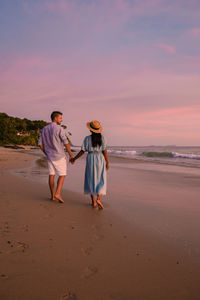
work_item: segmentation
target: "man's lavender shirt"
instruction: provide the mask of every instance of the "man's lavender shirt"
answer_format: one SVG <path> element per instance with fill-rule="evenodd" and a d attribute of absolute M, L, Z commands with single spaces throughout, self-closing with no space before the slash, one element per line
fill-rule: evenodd
<path fill-rule="evenodd" d="M 54 161 L 60 160 L 61 158 L 65 157 L 64 146 L 65 144 L 69 144 L 64 130 L 60 125 L 58 125 L 54 122 L 53 122 L 43 128 L 40 134 L 40 139 L 39 137 L 38 145 L 43 145 L 44 147 L 45 152 L 47 156 L 47 160 Z"/>

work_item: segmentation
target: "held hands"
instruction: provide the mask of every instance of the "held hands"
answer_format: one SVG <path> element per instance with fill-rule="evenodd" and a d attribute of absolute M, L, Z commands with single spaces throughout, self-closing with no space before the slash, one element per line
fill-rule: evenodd
<path fill-rule="evenodd" d="M 75 163 L 75 161 L 74 157 L 73 157 L 69 159 L 70 163 L 73 164 Z"/>

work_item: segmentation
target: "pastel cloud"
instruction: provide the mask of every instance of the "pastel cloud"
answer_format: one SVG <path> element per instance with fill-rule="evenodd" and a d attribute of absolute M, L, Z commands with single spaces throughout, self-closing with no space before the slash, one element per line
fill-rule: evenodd
<path fill-rule="evenodd" d="M 78 12 L 80 17 L 85 17 L 80 13 L 87 12 L 87 17 L 91 14 L 105 12 L 103 17 L 107 18 L 108 14 L 111 17 L 115 15 L 119 18 L 126 19 L 132 16 L 154 16 L 160 14 L 160 13 L 173 14 L 178 17 L 187 13 L 188 15 L 199 16 L 199 12 L 196 8 L 199 4 L 198 0 L 192 0 L 189 2 L 185 0 L 168 1 L 164 0 L 106 0 L 96 1 L 85 1 L 85 2 L 78 0 L 71 1 L 69 0 L 45 0 L 41 2 L 24 2 L 24 7 L 27 11 L 31 12 L 31 10 L 46 11 L 57 14 L 67 14 L 69 15 Z M 181 10 L 181 14 L 176 14 Z"/>
<path fill-rule="evenodd" d="M 200 91 L 198 87 L 199 75 L 190 79 L 189 76 L 173 76 L 169 74 L 162 74 L 154 70 L 139 74 L 132 75 L 132 80 L 130 80 L 130 74 L 114 77 L 110 71 L 97 79 L 97 75 L 92 72 L 94 79 L 92 77 L 81 80 L 84 75 L 81 70 L 77 70 L 72 78 L 66 76 L 60 77 L 58 71 L 53 75 L 48 74 L 48 68 L 44 74 L 38 72 L 38 78 L 33 75 L 27 76 L 28 72 L 21 71 L 17 79 L 17 68 L 12 74 L 14 81 L 10 79 L 4 83 L 2 107 L 7 107 L 11 112 L 20 114 L 21 109 L 23 108 L 22 114 L 34 118 L 47 118 L 53 109 L 59 108 L 63 111 L 73 133 L 74 142 L 78 144 L 80 136 L 84 135 L 84 128 L 82 129 L 83 124 L 92 117 L 102 120 L 111 143 L 116 144 L 120 136 L 126 136 L 130 141 L 134 136 L 138 144 L 156 143 L 156 138 L 163 144 L 166 137 L 170 138 L 171 143 L 175 143 L 173 139 L 177 138 L 177 143 L 181 144 L 181 139 L 186 139 L 191 140 L 192 137 L 197 139 L 199 134 L 195 128 L 200 128 L 200 119 L 199 121 L 200 110 L 200 106 L 182 106 L 187 104 L 189 98 L 191 103 L 197 104 L 199 100 L 198 96 Z M 18 99 L 19 110 L 12 105 L 8 107 L 9 99 Z M 152 105 L 155 98 L 159 99 Z M 126 97 L 129 97 L 130 101 L 126 101 Z M 115 123 L 115 129 L 111 127 Z M 115 136 L 116 128 L 118 136 Z M 87 69 L 86 73 L 91 72 Z M 168 96 L 162 96 L 166 94 L 167 92 Z M 105 64 L 102 68 L 106 68 Z"/>
<path fill-rule="evenodd" d="M 173 46 L 168 44 L 158 43 L 160 44 L 155 45 L 166 53 L 169 54 L 173 54 L 171 55 L 176 54 L 176 48 Z"/>
<path fill-rule="evenodd" d="M 157 110 L 146 113 L 141 112 L 136 114 L 133 113 L 131 118 L 122 119 L 118 125 L 118 129 L 122 134 L 131 136 L 137 138 L 141 137 L 140 139 L 142 144 L 147 144 L 151 141 L 156 141 L 158 138 L 162 143 L 169 138 L 172 143 L 177 144 L 181 139 L 183 143 L 187 141 L 193 141 L 199 137 L 199 131 L 200 121 L 199 117 L 200 111 L 200 106 L 197 105 L 193 107 L 189 106 L 183 107 L 176 107 L 171 109 L 167 109 Z"/>
<path fill-rule="evenodd" d="M 137 127 L 146 128 L 147 131 L 149 127 L 150 128 L 155 127 L 154 131 L 161 129 L 166 129 L 166 130 L 170 128 L 172 130 L 175 128 L 179 128 L 179 131 L 182 131 L 182 128 L 192 129 L 195 134 L 199 133 L 198 132 L 198 129 L 200 125 L 200 121 L 199 117 L 200 113 L 200 105 L 195 105 L 197 106 L 190 106 L 169 108 L 158 110 L 148 112 L 144 113 L 142 112 L 136 115 L 134 119 L 135 119 L 134 122 L 136 121 Z M 183 134 L 187 132 L 186 131 L 185 129 L 184 130 Z M 130 123 L 134 126 L 135 123 Z M 191 124 L 191 119 L 193 119 L 193 121 Z"/>
<path fill-rule="evenodd" d="M 59 97 L 69 97 L 72 99 L 87 99 L 87 101 L 102 101 L 112 99 L 124 99 L 136 97 L 151 97 L 155 95 L 166 95 L 175 97 L 181 97 L 183 102 L 187 96 L 191 95 L 196 99 L 200 91 L 198 87 L 199 76 L 181 75 L 172 74 L 158 69 L 156 70 L 154 66 L 139 66 L 135 69 L 121 65 L 124 56 L 121 52 L 120 55 L 111 60 L 111 56 L 98 57 L 92 60 L 89 58 L 79 66 L 79 62 L 75 63 L 70 66 L 67 61 L 58 58 L 54 59 L 41 57 L 33 57 L 19 58 L 12 64 L 9 67 L 2 78 L 5 88 L 9 89 L 10 82 L 21 83 L 29 82 L 29 86 L 37 83 L 40 87 L 43 83 L 44 88 L 57 91 Z M 73 59 L 72 55 L 69 59 Z M 38 93 L 40 92 L 36 89 Z"/>
<path fill-rule="evenodd" d="M 200 37 L 200 28 L 194 28 L 189 31 L 189 33 L 192 35 L 190 36 L 196 37 Z"/>
<path fill-rule="evenodd" d="M 0 51 L 0 63 L 1 109 L 8 113 L 22 117 L 39 118 L 48 120 L 51 110 L 56 109 L 62 110 L 67 121 L 71 126 L 74 142 L 80 144 L 80 136 L 85 134 L 83 125 L 90 118 L 100 119 L 104 124 L 111 144 L 133 144 L 134 138 L 134 144 L 163 143 L 198 143 L 199 113 L 200 78 L 199 71 L 200 66 L 199 47 L 199 18 L 197 18 L 199 2 L 195 0 L 188 1 L 184 0 L 171 1 L 159 0 L 103 0 L 99 1 L 65 0 L 54 0 L 35 1 L 22 1 L 24 9 L 20 9 L 18 18 L 14 16 L 19 24 L 16 30 L 17 39 L 12 39 L 14 26 L 9 30 L 8 22 L 0 32 L 6 32 Z M 9 17 L 10 23 L 14 19 L 9 9 L 4 15 Z M 26 18 L 26 29 L 22 18 Z"/>
<path fill-rule="evenodd" d="M 58 0 L 60 1 L 48 1 L 44 2 L 44 8 L 45 6 L 47 10 L 51 12 L 55 12 L 64 13 L 69 12 L 71 7 L 72 3 L 68 2 L 70 1 Z"/>

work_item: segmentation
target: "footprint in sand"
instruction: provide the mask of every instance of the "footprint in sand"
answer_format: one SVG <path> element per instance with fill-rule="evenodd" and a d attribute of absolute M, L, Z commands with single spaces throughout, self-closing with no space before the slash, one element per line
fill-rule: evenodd
<path fill-rule="evenodd" d="M 72 293 L 69 289 L 66 293 L 60 296 L 60 300 L 78 300 L 78 299 L 75 293 Z"/>
<path fill-rule="evenodd" d="M 40 206 L 46 209 L 50 209 L 48 208 L 50 207 L 44 204 L 40 204 Z M 49 200 L 49 199 L 48 198 L 48 200 Z"/>
<path fill-rule="evenodd" d="M 23 242 L 19 241 L 15 242 L 16 241 L 9 241 L 11 240 L 7 241 L 7 243 L 10 247 L 11 248 L 13 249 L 11 250 L 9 250 L 4 253 L 9 254 L 19 252 L 25 252 L 29 247 L 29 245 Z"/>
<path fill-rule="evenodd" d="M 50 213 L 47 214 L 40 218 L 42 220 L 52 218 L 54 217 L 54 215 Z"/>
<path fill-rule="evenodd" d="M 17 244 L 18 242 L 18 248 L 19 248 L 23 251 L 21 252 L 25 252 L 29 247 L 29 245 L 23 242 L 18 241 Z"/>
<path fill-rule="evenodd" d="M 94 230 L 98 230 L 97 231 L 101 229 L 102 228 L 98 225 L 95 224 L 90 227 Z"/>
<path fill-rule="evenodd" d="M 93 236 L 93 240 L 98 240 L 96 241 L 103 239 L 104 237 L 104 235 L 100 234 L 94 234 Z"/>
<path fill-rule="evenodd" d="M 7 279 L 8 277 L 8 275 L 4 274 L 0 274 L 0 279 Z"/>
<path fill-rule="evenodd" d="M 3 229 L 4 234 L 5 233 L 9 233 L 11 231 L 9 230 L 10 228 L 8 224 L 8 222 L 5 222 Z"/>
<path fill-rule="evenodd" d="M 29 232 L 29 226 L 24 224 L 25 225 L 21 226 L 21 228 L 22 230 L 27 232 L 28 230 Z"/>
<path fill-rule="evenodd" d="M 95 266 L 88 266 L 85 270 L 83 275 L 80 277 L 88 279 L 98 272 L 98 268 Z"/>
<path fill-rule="evenodd" d="M 104 234 L 103 236 L 100 232 L 99 234 L 99 230 L 102 228 L 98 225 L 92 225 L 91 227 L 93 231 L 93 240 L 100 240 L 104 238 Z"/>
<path fill-rule="evenodd" d="M 81 248 L 82 253 L 87 256 L 91 254 L 93 251 L 93 247 L 89 247 L 87 248 Z"/>

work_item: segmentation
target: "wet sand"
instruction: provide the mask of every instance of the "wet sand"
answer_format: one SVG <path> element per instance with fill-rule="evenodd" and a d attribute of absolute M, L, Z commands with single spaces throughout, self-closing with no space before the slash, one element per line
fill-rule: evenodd
<path fill-rule="evenodd" d="M 89 205 L 89 199 L 79 193 L 64 190 L 63 194 L 65 201 L 65 205 L 49 201 L 48 194 L 48 189 L 46 185 L 28 180 L 25 173 L 21 177 L 11 174 L 8 169 L 23 167 L 30 167 L 35 156 L 29 154 L 24 151 L 0 148 L 0 180 L 1 186 L 0 193 L 1 197 L 0 206 L 1 215 L 0 226 L 0 299 L 37 299 L 41 300 L 48 299 L 117 300 L 186 299 L 191 300 L 200 299 L 199 288 L 200 263 L 185 251 L 172 242 L 169 236 L 164 239 L 158 234 L 147 228 L 153 224 L 156 215 L 154 206 L 160 214 L 159 222 L 162 226 L 162 216 L 167 217 L 169 223 L 173 219 L 172 206 L 168 205 L 160 206 L 158 199 L 162 197 L 164 203 L 171 202 L 172 194 L 181 197 L 185 193 L 193 192 L 191 199 L 194 206 L 199 191 L 196 176 L 194 179 L 174 176 L 170 173 L 165 174 L 166 191 L 163 196 L 162 178 L 153 184 L 160 176 L 155 172 L 150 174 L 143 170 L 135 171 L 131 170 L 124 172 L 111 164 L 111 171 L 109 175 L 109 197 L 116 197 L 116 204 L 121 203 L 120 209 L 123 214 L 127 214 L 127 220 L 114 210 L 115 201 L 105 202 L 105 211 L 93 210 Z M 131 189 L 134 194 L 134 205 L 123 210 L 123 197 L 129 197 Z M 127 186 L 123 188 L 119 185 L 120 176 L 127 174 Z M 187 197 L 185 197 L 185 207 L 179 214 L 180 219 L 186 217 Z M 188 212 L 190 221 L 196 216 L 190 208 Z M 146 225 L 142 227 L 137 219 L 141 219 Z M 147 184 L 153 188 L 147 190 Z M 176 219 L 179 208 L 175 212 Z"/>

